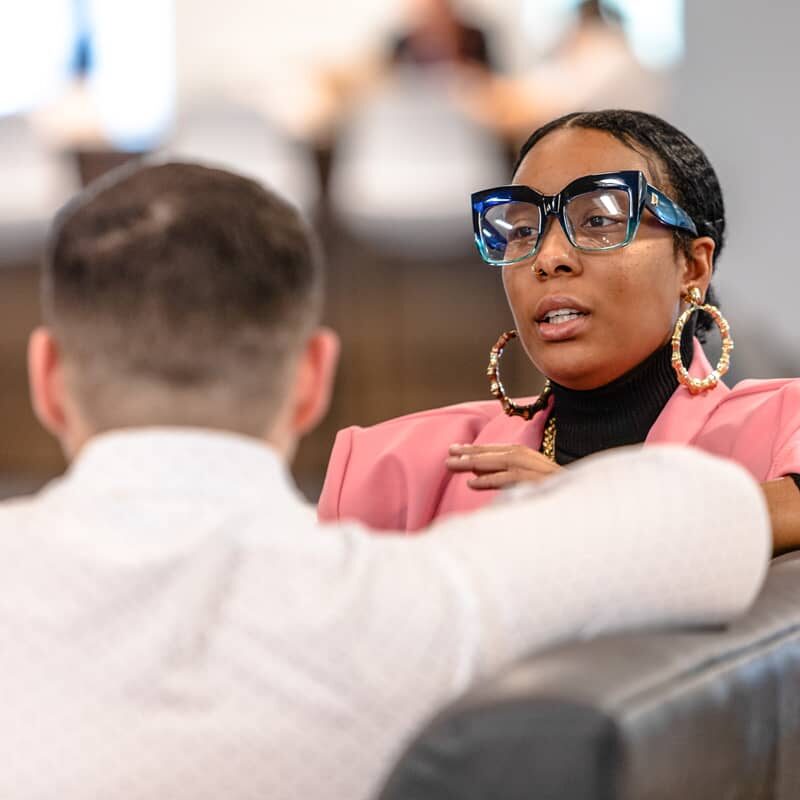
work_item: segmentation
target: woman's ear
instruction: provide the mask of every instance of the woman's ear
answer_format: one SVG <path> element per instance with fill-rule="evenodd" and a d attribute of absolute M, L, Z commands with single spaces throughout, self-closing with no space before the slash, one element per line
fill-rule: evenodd
<path fill-rule="evenodd" d="M 704 299 L 712 279 L 713 271 L 713 258 L 715 250 L 715 242 L 711 237 L 705 236 L 696 238 L 690 241 L 681 278 L 681 295 L 686 295 L 691 287 L 698 287 Z"/>
<path fill-rule="evenodd" d="M 29 387 L 33 409 L 40 423 L 53 435 L 63 441 L 66 434 L 67 420 L 65 412 L 65 400 L 63 366 L 58 344 L 48 328 L 40 326 L 31 333 L 28 344 L 28 365 Z"/>

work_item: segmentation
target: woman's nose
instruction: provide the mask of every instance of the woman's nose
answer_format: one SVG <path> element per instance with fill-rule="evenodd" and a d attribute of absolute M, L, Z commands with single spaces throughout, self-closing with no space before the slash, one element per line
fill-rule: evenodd
<path fill-rule="evenodd" d="M 539 249 L 532 264 L 532 270 L 537 279 L 542 280 L 558 275 L 579 274 L 582 270 L 578 252 L 570 243 L 558 219 L 552 218 L 545 229 Z"/>

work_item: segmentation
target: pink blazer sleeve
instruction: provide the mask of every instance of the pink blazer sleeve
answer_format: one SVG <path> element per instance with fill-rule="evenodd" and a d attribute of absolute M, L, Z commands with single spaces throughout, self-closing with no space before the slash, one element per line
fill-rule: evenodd
<path fill-rule="evenodd" d="M 758 481 L 768 481 L 794 473 L 800 473 L 800 380 L 750 380 L 739 383 L 726 396 L 709 417 L 698 434 L 690 443 L 715 454 L 731 458 L 746 467 Z"/>
<path fill-rule="evenodd" d="M 492 419 L 497 416 L 497 404 L 478 402 L 413 414 L 367 428 L 353 427 L 340 431 L 336 438 L 318 507 L 320 521 L 357 519 L 375 530 L 392 531 L 415 531 L 428 525 L 437 515 L 443 494 L 452 477 L 444 467 L 449 445 L 458 442 L 473 442 Z"/>
<path fill-rule="evenodd" d="M 690 445 L 737 462 L 748 470 L 756 480 L 762 482 L 783 477 L 792 473 L 800 474 L 800 379 L 780 379 L 776 380 L 744 380 L 731 389 L 722 383 L 706 394 L 692 395 L 682 387 L 677 389 L 647 436 L 647 444 L 672 443 Z M 697 378 L 707 374 L 712 370 L 699 342 L 695 341 L 694 358 L 689 372 Z"/>
<path fill-rule="evenodd" d="M 731 459 L 744 466 L 757 481 L 769 481 L 793 473 L 800 473 L 800 380 L 755 380 L 743 381 L 730 390 L 726 389 L 715 398 L 708 397 L 708 409 L 703 405 L 703 398 L 678 398 L 662 419 L 653 427 L 664 425 L 649 441 L 669 441 L 689 444 L 716 455 Z"/>

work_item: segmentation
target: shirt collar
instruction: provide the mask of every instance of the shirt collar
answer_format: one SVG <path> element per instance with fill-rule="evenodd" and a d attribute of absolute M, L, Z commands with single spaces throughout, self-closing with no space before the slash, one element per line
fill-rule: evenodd
<path fill-rule="evenodd" d="M 66 477 L 69 482 L 86 484 L 98 492 L 137 488 L 209 494 L 266 495 L 266 490 L 278 486 L 299 495 L 284 460 L 275 448 L 255 438 L 224 431 L 194 428 L 154 427 L 116 430 L 98 435 L 89 440 L 68 470 Z"/>

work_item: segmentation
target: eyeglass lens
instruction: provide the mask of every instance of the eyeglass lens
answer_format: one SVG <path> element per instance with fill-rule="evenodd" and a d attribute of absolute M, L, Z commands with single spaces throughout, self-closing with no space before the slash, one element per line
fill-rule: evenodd
<path fill-rule="evenodd" d="M 564 208 L 564 214 L 568 235 L 573 245 L 588 250 L 608 249 L 623 244 L 628 236 L 630 214 L 630 196 L 627 190 L 603 188 L 575 196 L 569 199 Z M 490 261 L 514 261 L 523 259 L 533 254 L 537 246 L 542 226 L 541 210 L 537 205 L 519 200 L 490 206 L 484 213 L 481 223 L 482 238 Z"/>

